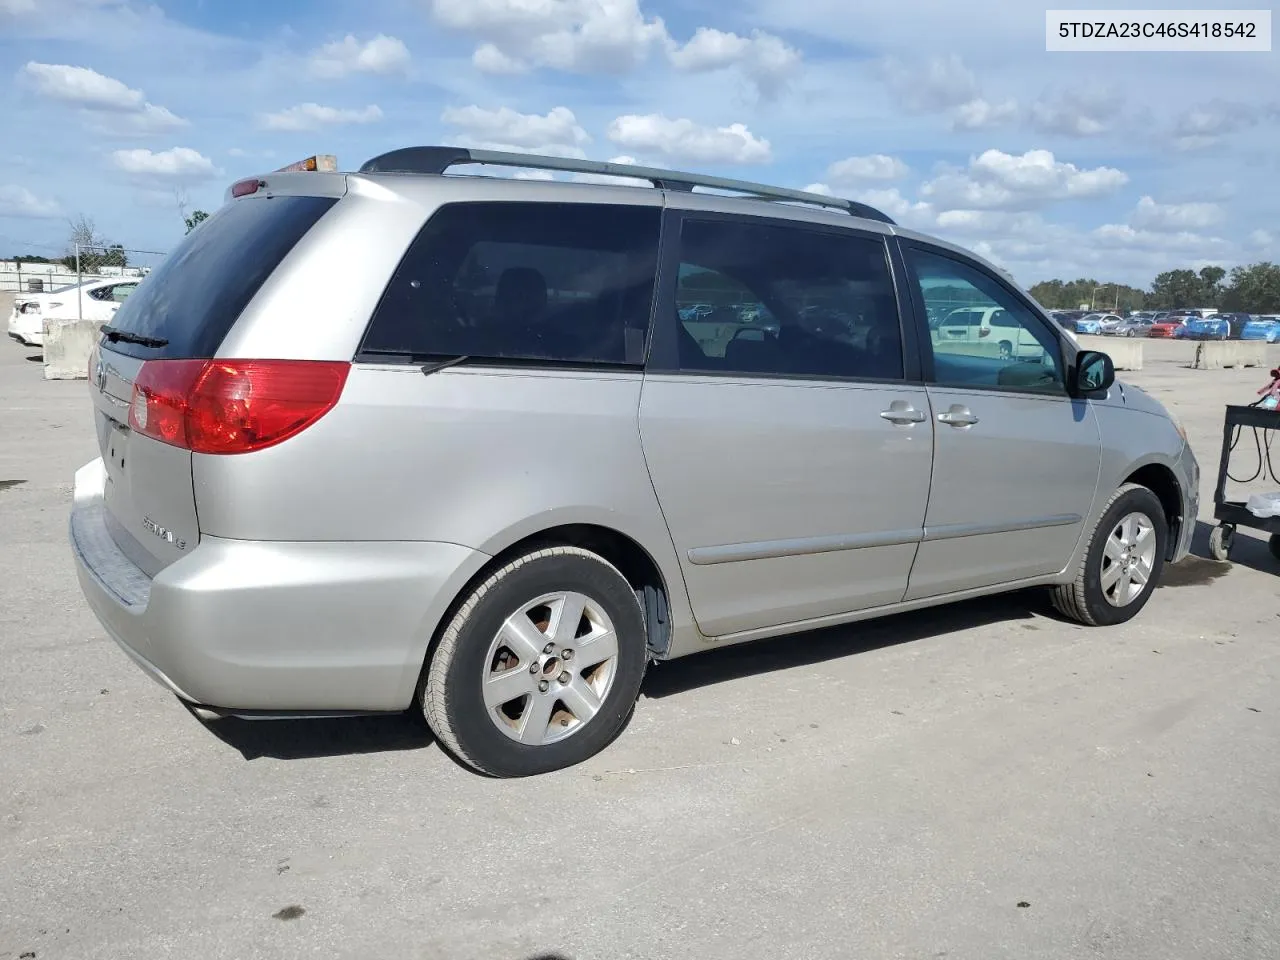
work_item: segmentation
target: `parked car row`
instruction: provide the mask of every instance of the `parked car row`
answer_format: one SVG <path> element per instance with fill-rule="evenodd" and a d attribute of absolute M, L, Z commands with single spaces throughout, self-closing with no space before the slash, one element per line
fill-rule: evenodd
<path fill-rule="evenodd" d="M 21 293 L 16 296 L 8 322 L 7 335 L 23 344 L 33 346 L 43 346 L 43 320 L 48 319 L 84 319 L 104 323 L 112 318 L 119 307 L 137 287 L 139 281 L 135 279 L 106 278 L 93 280 L 79 285 L 67 285 L 45 292 Z"/>
<path fill-rule="evenodd" d="M 1199 311 L 1138 311 L 1123 317 L 1113 313 L 1087 313 L 1080 311 L 1052 311 L 1050 315 L 1070 332 L 1080 334 L 1168 339 L 1209 340 L 1259 340 L 1271 343 L 1280 343 L 1280 315 L 1252 315 L 1244 313 L 1214 313 L 1206 316 Z"/>

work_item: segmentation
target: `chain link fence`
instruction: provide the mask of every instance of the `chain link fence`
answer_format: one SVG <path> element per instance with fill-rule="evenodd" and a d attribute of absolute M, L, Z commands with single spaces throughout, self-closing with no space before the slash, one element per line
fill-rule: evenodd
<path fill-rule="evenodd" d="M 53 253 L 0 260 L 0 291 L 16 295 L 45 293 L 65 287 L 76 286 L 93 281 L 114 279 L 136 281 L 145 276 L 163 260 L 165 253 L 113 245 L 104 247 L 73 245 L 60 255 Z M 35 245 L 23 244 L 28 249 Z"/>

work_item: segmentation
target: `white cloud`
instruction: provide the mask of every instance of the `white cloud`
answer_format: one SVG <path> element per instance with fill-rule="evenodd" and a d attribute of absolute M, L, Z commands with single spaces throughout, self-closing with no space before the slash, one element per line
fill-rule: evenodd
<path fill-rule="evenodd" d="M 352 73 L 368 73 L 385 75 L 404 72 L 408 67 L 411 59 L 409 51 L 403 42 L 397 38 L 381 34 L 362 44 L 355 36 L 349 34 L 341 40 L 324 45 L 310 55 L 310 69 L 314 75 L 326 78 L 341 78 Z"/>
<path fill-rule="evenodd" d="M 1225 137 L 1256 125 L 1266 112 L 1242 103 L 1220 99 L 1188 108 L 1175 118 L 1172 133 L 1173 142 L 1177 149 L 1185 151 L 1202 149 L 1216 145 Z"/>
<path fill-rule="evenodd" d="M 658 154 L 668 158 L 703 163 L 761 164 L 772 161 L 772 150 L 769 142 L 752 134 L 741 122 L 716 128 L 699 125 L 688 119 L 671 119 L 659 114 L 619 116 L 609 125 L 607 136 L 613 142 L 642 154 Z"/>
<path fill-rule="evenodd" d="M 1176 204 L 1159 204 L 1150 196 L 1142 196 L 1130 218 L 1131 225 L 1136 228 L 1154 231 L 1175 232 L 1202 229 L 1216 225 L 1224 219 L 1224 213 L 1217 203 L 1195 202 Z"/>
<path fill-rule="evenodd" d="M 902 194 L 898 188 L 894 188 L 867 190 L 853 195 L 850 199 L 875 207 L 883 212 L 898 223 L 908 227 L 924 230 L 932 228 L 937 220 L 933 206 L 925 201 L 911 201 Z"/>
<path fill-rule="evenodd" d="M 699 27 L 689 41 L 682 46 L 669 40 L 668 57 L 678 71 L 698 73 L 738 66 L 764 97 L 775 96 L 796 72 L 802 61 L 801 53 L 777 36 L 758 30 L 748 37 L 707 27 Z"/>
<path fill-rule="evenodd" d="M 804 192 L 817 194 L 825 196 L 835 196 L 834 192 L 830 186 L 824 183 L 816 182 L 807 185 L 801 188 Z"/>
<path fill-rule="evenodd" d="M 492 43 L 485 43 L 476 48 L 472 57 L 473 66 L 482 72 L 493 74 L 516 74 L 524 72 L 528 69 L 527 65 L 519 60 L 509 56 Z"/>
<path fill-rule="evenodd" d="M 164 132 L 187 126 L 188 122 L 166 108 L 149 103 L 141 90 L 133 89 L 117 79 L 103 75 L 89 68 L 58 64 L 48 64 L 31 61 L 23 67 L 19 76 L 40 96 L 78 108 L 87 114 L 94 131 L 111 135 L 143 135 Z"/>
<path fill-rule="evenodd" d="M 985 210 L 948 210 L 937 214 L 936 222 L 938 229 L 965 233 L 992 234 L 1006 235 L 1016 233 L 1025 233 L 1027 224 L 1033 224 L 1038 228 L 1043 226 L 1043 221 L 1035 214 Z"/>
<path fill-rule="evenodd" d="M 131 175 L 166 178 L 192 181 L 210 179 L 221 174 L 209 158 L 190 148 L 176 147 L 166 151 L 156 152 L 146 149 L 115 150 L 111 155 L 114 167 Z"/>
<path fill-rule="evenodd" d="M 972 71 L 966 67 L 957 54 L 932 58 L 924 64 L 908 63 L 894 57 L 887 58 L 881 65 L 885 79 L 891 90 L 903 105 L 912 110 L 922 112 L 934 112 L 960 106 L 978 98 L 980 94 L 979 85 Z"/>
<path fill-rule="evenodd" d="M 1146 250 L 1165 252 L 1171 257 L 1185 258 L 1189 256 L 1210 257 L 1221 254 L 1228 246 L 1227 241 L 1221 238 L 1201 235 L 1191 231 L 1182 231 L 1171 233 L 1136 229 L 1126 224 L 1105 224 L 1091 231 L 1090 235 L 1094 243 L 1109 248 Z"/>
<path fill-rule="evenodd" d="M 483 41 L 472 60 L 479 69 L 496 68 L 501 73 L 543 66 L 571 72 L 625 73 L 645 60 L 655 44 L 664 44 L 669 36 L 661 18 L 646 19 L 639 9 L 638 0 L 428 0 L 430 13 L 440 25 L 472 35 Z"/>
<path fill-rule="evenodd" d="M 1081 169 L 1072 164 L 1056 160 L 1052 152 L 1045 150 L 1030 150 L 1019 156 L 991 149 L 970 160 L 967 169 L 947 169 L 934 179 L 922 185 L 920 193 L 942 209 L 1030 209 L 1060 200 L 1105 196 L 1128 182 L 1128 176 L 1120 170 L 1108 167 Z"/>
<path fill-rule="evenodd" d="M 103 75 L 89 68 L 66 65 L 40 63 L 32 61 L 23 66 L 22 73 L 38 95 L 88 109 L 129 112 L 142 109 L 146 99 L 141 91 L 130 88 L 119 80 Z"/>
<path fill-rule="evenodd" d="M 261 115 L 260 124 L 265 128 L 271 130 L 296 132 L 320 129 L 325 126 L 372 123 L 382 119 L 382 110 L 374 104 L 360 109 L 343 109 L 308 102 L 273 113 Z"/>
<path fill-rule="evenodd" d="M 863 156 L 855 156 L 831 163 L 826 174 L 831 181 L 838 183 L 852 183 L 870 181 L 889 181 L 903 178 L 909 171 L 907 165 L 899 158 L 883 154 L 874 154 Z"/>
<path fill-rule="evenodd" d="M 706 27 L 699 27 L 692 38 L 683 46 L 673 46 L 669 53 L 670 60 L 679 71 L 697 72 L 719 69 L 736 64 L 746 57 L 752 45 L 752 40 L 733 33 Z"/>
<path fill-rule="evenodd" d="M 55 201 L 40 198 L 27 189 L 17 185 L 0 185 L 0 217 L 31 219 L 55 218 L 61 215 L 61 209 Z"/>
<path fill-rule="evenodd" d="M 481 72 L 510 75 L 544 67 L 574 73 L 623 74 L 645 63 L 656 48 L 678 72 L 696 73 L 737 68 L 765 100 L 778 94 L 798 70 L 802 60 L 800 52 L 776 35 L 755 29 L 749 37 L 702 26 L 682 45 L 671 36 L 662 18 L 645 16 L 638 0 L 426 0 L 432 18 L 442 26 L 471 35 L 478 41 L 471 62 Z"/>
<path fill-rule="evenodd" d="M 1261 229 L 1256 229 L 1249 234 L 1248 240 L 1251 245 L 1258 248 L 1268 248 L 1276 242 L 1275 236 L 1267 230 Z"/>
<path fill-rule="evenodd" d="M 1095 90 L 1073 91 L 1047 96 L 1030 105 L 1030 118 L 1033 127 L 1043 133 L 1074 137 L 1092 137 L 1110 131 L 1121 114 L 1123 103 L 1119 97 L 1109 93 Z"/>
<path fill-rule="evenodd" d="M 93 132 L 107 137 L 124 138 L 158 134 L 189 126 L 188 121 L 175 115 L 166 108 L 152 104 L 146 103 L 140 112 L 123 113 L 119 112 L 102 112 L 90 114 L 88 125 Z"/>
<path fill-rule="evenodd" d="M 961 104 L 952 110 L 950 122 L 952 129 L 974 130 L 989 129 L 1010 122 L 1018 116 L 1018 106 L 1016 100 L 1010 99 L 995 103 L 979 97 Z"/>
<path fill-rule="evenodd" d="M 584 158 L 583 147 L 592 140 L 570 109 L 562 106 L 555 107 L 545 115 L 521 114 L 507 107 L 486 111 L 475 104 L 462 108 L 448 108 L 442 113 L 441 121 L 461 130 L 462 134 L 456 138 L 463 146 Z"/>

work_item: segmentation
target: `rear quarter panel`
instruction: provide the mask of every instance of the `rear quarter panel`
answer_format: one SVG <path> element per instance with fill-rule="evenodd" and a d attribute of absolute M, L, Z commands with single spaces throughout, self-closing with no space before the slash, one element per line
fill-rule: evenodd
<path fill-rule="evenodd" d="M 492 555 L 529 536 L 565 524 L 596 524 L 619 532 L 638 542 L 658 564 L 668 588 L 676 642 L 692 622 L 682 577 L 643 457 L 637 419 L 643 374 L 635 372 L 528 370 L 458 367 L 424 376 L 417 366 L 356 364 L 338 405 L 316 424 L 280 445 L 243 456 L 194 455 L 193 472 L 201 532 L 220 537 L 251 540 L 385 541 L 414 540 L 455 543 Z"/>

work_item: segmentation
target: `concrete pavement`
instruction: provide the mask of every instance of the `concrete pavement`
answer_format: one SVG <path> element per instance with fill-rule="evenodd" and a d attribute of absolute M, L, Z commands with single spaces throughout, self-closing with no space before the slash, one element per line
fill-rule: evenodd
<path fill-rule="evenodd" d="M 3 341 L 0 356 L 0 958 L 501 958 L 975 958 L 1273 958 L 1280 955 L 1280 684 L 1280 570 L 1261 541 L 1241 530 L 1231 565 L 1195 558 L 1175 570 L 1138 620 L 1110 631 L 1080 628 L 1055 619 L 1038 596 L 1017 595 L 702 655 L 652 669 L 632 725 L 606 753 L 575 769 L 524 781 L 482 780 L 447 760 L 416 717 L 202 726 L 107 640 L 79 595 L 64 534 L 72 471 L 95 455 L 84 382 L 44 382 L 33 350 Z M 1184 344 L 1152 344 L 1138 381 L 1169 402 L 1186 423 L 1205 472 L 1202 494 L 1209 515 L 1224 402 L 1250 402 L 1266 373 L 1255 370 L 1190 371 L 1174 362 Z"/>

